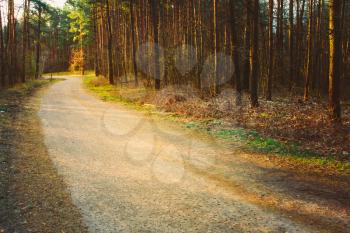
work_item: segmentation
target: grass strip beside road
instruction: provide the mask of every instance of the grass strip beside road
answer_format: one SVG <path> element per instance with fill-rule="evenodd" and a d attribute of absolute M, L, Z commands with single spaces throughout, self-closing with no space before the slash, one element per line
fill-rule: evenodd
<path fill-rule="evenodd" d="M 145 96 L 146 89 L 142 88 L 123 88 L 111 85 L 105 82 L 101 82 L 101 78 L 97 78 L 93 75 L 88 75 L 83 77 L 83 82 L 86 88 L 93 92 L 104 101 L 112 102 L 116 102 L 130 108 L 138 110 L 163 120 L 169 120 L 180 124 L 185 128 L 197 131 L 198 132 L 208 134 L 227 143 L 237 143 L 242 144 L 242 150 L 257 155 L 262 159 L 266 159 L 279 160 L 276 162 L 280 164 L 283 162 L 294 167 L 295 164 L 300 165 L 301 169 L 313 170 L 321 173 L 325 172 L 333 174 L 350 175 L 350 161 L 346 160 L 340 160 L 333 156 L 322 156 L 310 151 L 302 149 L 299 145 L 289 142 L 282 142 L 273 138 L 265 137 L 255 131 L 247 130 L 243 128 L 227 128 L 221 119 L 200 119 L 189 116 L 173 113 L 166 113 L 160 108 L 154 105 L 145 103 L 141 98 L 135 98 L 135 96 Z M 153 91 L 150 91 L 151 96 Z"/>

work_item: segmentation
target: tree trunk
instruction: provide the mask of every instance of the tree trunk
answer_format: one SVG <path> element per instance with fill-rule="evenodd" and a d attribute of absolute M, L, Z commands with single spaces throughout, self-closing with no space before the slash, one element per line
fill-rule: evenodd
<path fill-rule="evenodd" d="M 43 8 L 39 7 L 38 12 L 38 18 L 37 35 L 36 52 L 35 75 L 35 79 L 38 79 L 40 75 L 40 64 L 41 46 L 41 33 L 42 9 Z"/>
<path fill-rule="evenodd" d="M 274 53 L 273 55 L 274 50 L 273 41 L 273 16 L 274 0 L 269 0 L 269 61 L 268 66 L 269 66 L 268 70 L 267 87 L 266 98 L 267 100 L 271 100 L 272 98 L 272 87 L 273 71 Z"/>
<path fill-rule="evenodd" d="M 245 90 L 249 90 L 249 83 L 251 70 L 250 63 L 250 55 L 251 35 L 251 4 L 252 6 L 251 1 L 253 0 L 246 0 L 246 16 L 245 35 L 245 54 L 244 58 L 243 85 L 243 89 Z"/>
<path fill-rule="evenodd" d="M 212 35 L 213 40 L 213 44 L 214 62 L 214 70 L 215 88 L 215 95 L 219 94 L 220 92 L 220 78 L 218 75 L 218 59 L 217 55 L 218 45 L 218 36 L 217 17 L 217 0 L 213 0 L 213 37 Z"/>
<path fill-rule="evenodd" d="M 4 58 L 5 58 L 4 52 L 5 54 L 4 46 L 3 31 L 2 18 L 1 9 L 0 12 L 0 82 L 2 87 L 5 87 L 6 83 L 5 76 L 5 62 Z"/>
<path fill-rule="evenodd" d="M 13 85 L 16 81 L 15 72 L 16 74 L 15 60 L 16 62 L 16 45 L 15 47 L 16 41 L 15 42 L 16 35 L 15 37 L 16 31 L 16 23 L 14 13 L 14 1 L 12 0 L 8 0 L 8 25 L 7 30 L 8 34 L 7 41 L 7 52 L 8 70 L 7 74 L 10 86 L 11 85 Z"/>
<path fill-rule="evenodd" d="M 159 16 L 158 1 L 156 0 L 152 0 L 152 18 L 154 38 L 154 62 L 155 70 L 154 68 L 155 74 L 154 73 L 155 82 L 155 89 L 158 90 L 160 89 L 160 60 L 159 41 Z"/>
<path fill-rule="evenodd" d="M 23 25 L 22 44 L 22 65 L 21 82 L 25 82 L 26 80 L 26 57 L 27 53 L 28 35 L 28 26 L 29 14 L 30 0 L 25 0 L 24 2 L 23 21 Z"/>
<path fill-rule="evenodd" d="M 236 12 L 235 7 L 235 2 L 234 0 L 230 0 L 230 4 L 231 32 L 231 36 L 232 50 L 234 62 L 234 68 L 235 74 L 234 72 L 235 77 L 236 95 L 236 105 L 239 106 L 241 105 L 242 88 L 241 81 L 241 76 L 239 60 L 239 47 L 237 35 L 236 15 L 235 12 Z M 233 77 L 232 79 L 232 85 L 233 83 Z"/>
<path fill-rule="evenodd" d="M 259 43 L 258 39 L 259 33 L 259 17 L 260 13 L 259 6 L 259 0 L 254 0 L 253 13 L 253 36 L 251 44 L 251 66 L 250 87 L 250 96 L 251 106 L 254 108 L 259 106 L 258 97 L 258 82 L 259 70 L 258 51 L 258 47 Z"/>
<path fill-rule="evenodd" d="M 291 90 L 294 83 L 294 41 L 294 0 L 288 0 L 290 1 L 289 8 L 289 76 L 290 88 Z"/>
<path fill-rule="evenodd" d="M 307 63 L 305 83 L 304 90 L 304 101 L 308 101 L 309 100 L 310 84 L 312 68 L 312 64 L 313 46 L 313 30 L 312 32 L 313 24 L 313 1 L 315 0 L 310 0 L 309 5 L 309 15 L 308 34 L 308 48 Z"/>
<path fill-rule="evenodd" d="M 131 0 L 130 5 L 130 17 L 131 23 L 130 28 L 131 26 L 132 42 L 132 53 L 133 59 L 132 57 L 134 75 L 135 85 L 137 88 L 138 84 L 138 79 L 137 74 L 138 74 L 136 58 L 136 42 L 135 27 L 134 10 L 134 0 Z"/>
<path fill-rule="evenodd" d="M 99 61 L 99 57 L 98 53 L 99 49 L 99 39 L 100 39 L 98 35 L 97 28 L 97 19 L 98 21 L 97 13 L 97 9 L 96 5 L 93 5 L 93 12 L 92 17 L 93 25 L 94 41 L 95 39 L 94 48 L 94 65 L 95 75 L 97 78 L 100 74 Z"/>
<path fill-rule="evenodd" d="M 107 50 L 108 58 L 108 75 L 109 83 L 112 85 L 114 85 L 114 80 L 113 65 L 112 46 L 112 29 L 111 24 L 110 7 L 109 0 L 106 0 L 107 20 L 107 29 L 108 33 L 107 40 L 108 52 Z"/>
<path fill-rule="evenodd" d="M 329 61 L 329 108 L 331 120 L 340 122 L 341 118 L 340 93 L 340 78 L 341 72 L 340 68 L 341 54 L 342 54 L 341 49 L 341 24 L 340 20 L 341 12 L 341 0 L 329 0 L 329 42 L 330 46 Z"/>

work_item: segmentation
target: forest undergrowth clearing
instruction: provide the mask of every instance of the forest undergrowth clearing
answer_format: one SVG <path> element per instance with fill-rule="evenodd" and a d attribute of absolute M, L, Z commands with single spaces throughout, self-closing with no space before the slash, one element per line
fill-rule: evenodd
<path fill-rule="evenodd" d="M 335 126 L 331 124 L 325 111 L 327 103 L 311 100 L 307 103 L 300 102 L 300 96 L 291 97 L 279 95 L 271 101 L 260 100 L 260 107 L 256 109 L 250 109 L 248 94 L 243 95 L 242 107 L 236 107 L 234 100 L 235 92 L 231 89 L 224 89 L 219 96 L 211 98 L 203 98 L 191 88 L 185 86 L 177 87 L 168 87 L 158 92 L 144 88 L 138 88 L 120 87 L 109 85 L 107 80 L 101 77 L 97 78 L 93 75 L 84 76 L 84 85 L 99 96 L 104 101 L 118 102 L 133 108 L 143 111 L 156 117 L 181 123 L 183 127 L 195 130 L 209 134 L 230 144 L 239 142 L 243 144 L 242 149 L 257 155 L 257 159 L 266 159 L 273 160 L 281 166 L 293 167 L 295 170 L 298 166 L 303 170 L 333 173 L 350 174 L 350 103 L 343 103 L 343 124 Z"/>

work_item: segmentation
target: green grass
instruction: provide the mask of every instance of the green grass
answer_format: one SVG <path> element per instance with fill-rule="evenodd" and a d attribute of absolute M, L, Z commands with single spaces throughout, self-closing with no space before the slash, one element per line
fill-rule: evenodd
<path fill-rule="evenodd" d="M 82 76 L 80 71 L 70 72 L 72 71 L 64 71 L 60 72 L 56 72 L 48 73 L 43 74 L 44 77 L 48 77 L 52 75 L 53 76 Z M 95 72 L 91 70 L 87 70 L 86 72 L 85 70 L 85 75 L 93 75 L 94 73 Z"/>
<path fill-rule="evenodd" d="M 178 123 L 185 128 L 207 134 L 227 142 L 238 142 L 243 145 L 242 149 L 248 152 L 264 155 L 282 156 L 303 164 L 320 166 L 329 168 L 343 173 L 350 174 L 350 161 L 339 161 L 335 156 L 329 156 L 325 157 L 311 151 L 304 150 L 298 145 L 291 143 L 285 143 L 275 139 L 264 136 L 255 131 L 251 131 L 243 128 L 226 129 L 221 126 L 223 122 L 217 119 L 210 119 L 194 120 L 188 116 L 171 113 L 165 114 L 152 105 L 143 105 L 136 101 L 129 98 L 125 98 L 121 93 L 122 91 L 128 94 L 136 94 L 143 91 L 139 89 L 130 89 L 124 88 L 122 89 L 108 84 L 98 85 L 93 85 L 94 75 L 89 75 L 84 77 L 83 81 L 85 86 L 96 94 L 104 101 L 117 102 L 123 105 L 143 112 L 149 115 L 165 120 L 169 120 Z"/>

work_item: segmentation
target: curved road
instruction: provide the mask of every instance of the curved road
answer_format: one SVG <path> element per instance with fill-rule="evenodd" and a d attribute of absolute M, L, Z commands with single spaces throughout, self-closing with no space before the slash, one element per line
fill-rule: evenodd
<path fill-rule="evenodd" d="M 43 95 L 39 114 L 44 129 L 46 146 L 55 165 L 69 187 L 74 203 L 81 211 L 85 222 L 91 232 L 321 232 L 333 232 L 349 229 L 348 199 L 331 202 L 322 198 L 322 190 L 317 194 L 310 191 L 309 183 L 297 180 L 295 176 L 274 168 L 249 162 L 245 154 L 233 148 L 225 148 L 209 138 L 194 134 L 174 125 L 158 122 L 140 113 L 117 105 L 103 102 L 86 91 L 82 86 L 81 79 L 67 77 L 66 80 L 53 85 Z M 332 222 L 340 228 L 333 228 Z"/>

